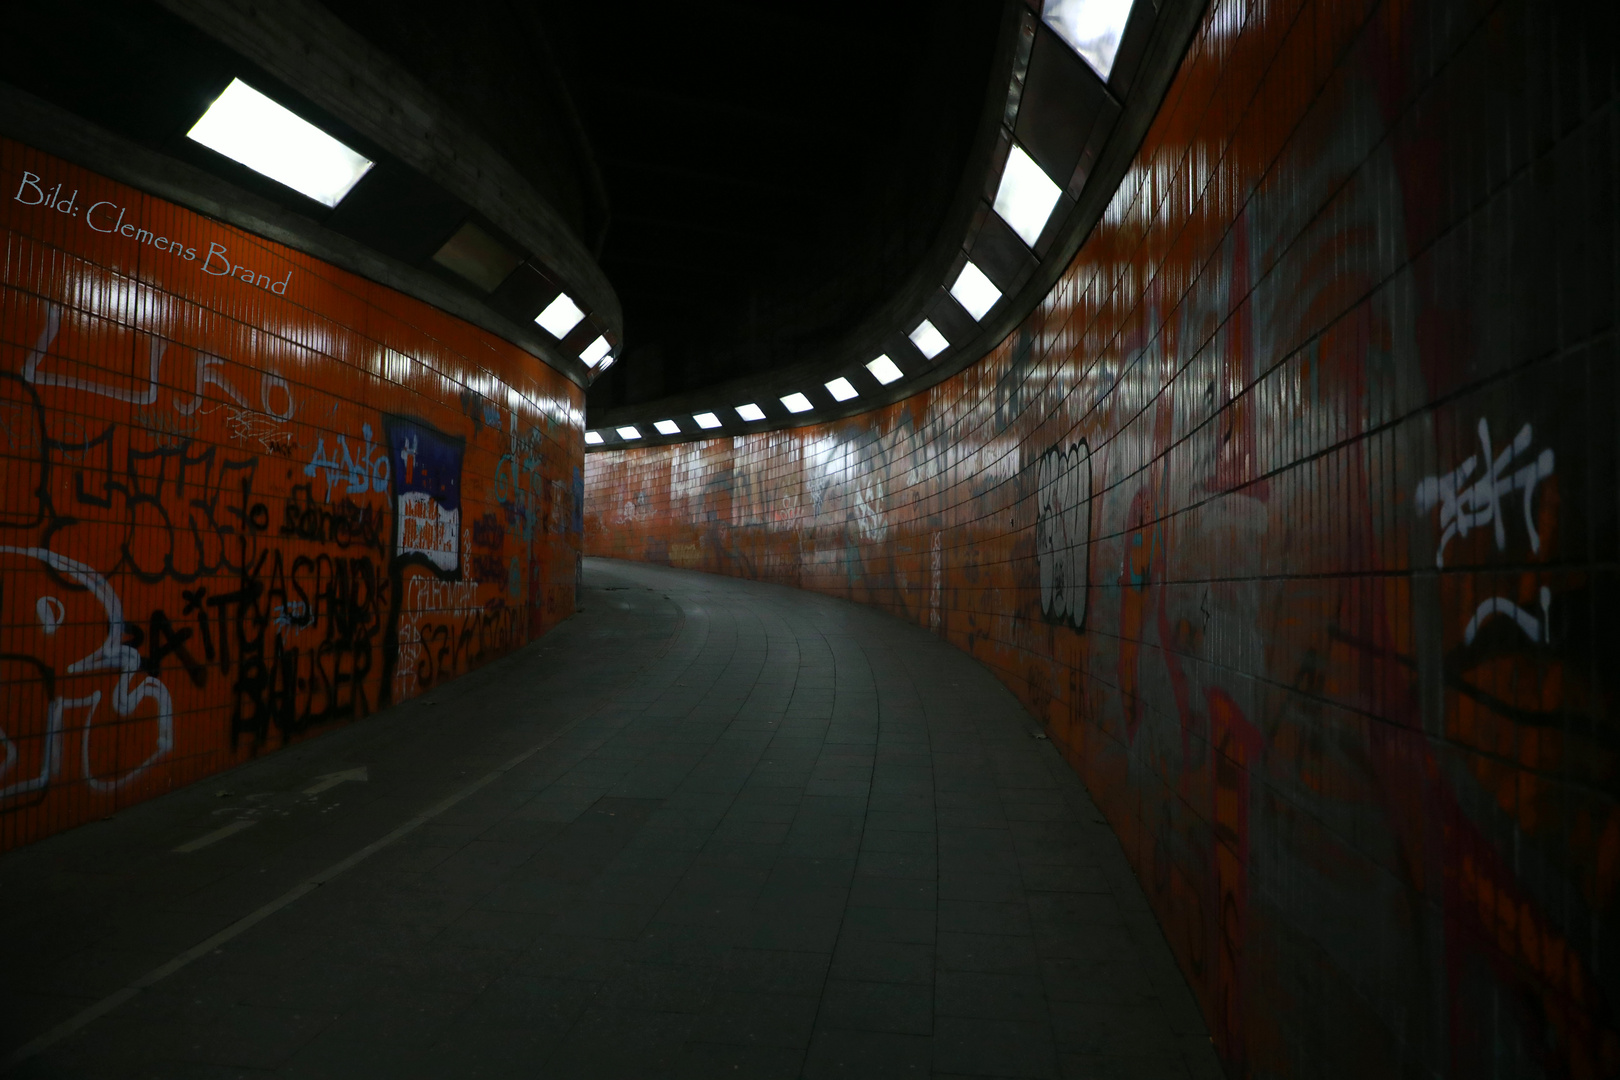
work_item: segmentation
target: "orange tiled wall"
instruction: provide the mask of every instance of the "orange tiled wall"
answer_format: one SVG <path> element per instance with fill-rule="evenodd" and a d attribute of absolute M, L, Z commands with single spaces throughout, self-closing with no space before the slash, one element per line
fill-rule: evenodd
<path fill-rule="evenodd" d="M 580 536 L 581 390 L 522 350 L 411 298 L 9 141 L 0 140 L 0 232 L 5 246 L 0 291 L 0 850 L 32 840 L 196 779 L 334 723 L 365 716 L 523 644 L 572 612 Z"/>
<path fill-rule="evenodd" d="M 1620 848 L 1612 601 L 1616 600 L 1614 5 L 1217 0 L 1117 196 L 1059 284 L 1008 340 L 961 375 L 907 401 L 844 421 L 730 440 L 587 455 L 587 551 L 782 582 L 878 605 L 937 632 L 991 667 L 1046 724 L 1117 830 L 1236 1076 L 1616 1076 L 1620 957 L 1615 921 Z"/>

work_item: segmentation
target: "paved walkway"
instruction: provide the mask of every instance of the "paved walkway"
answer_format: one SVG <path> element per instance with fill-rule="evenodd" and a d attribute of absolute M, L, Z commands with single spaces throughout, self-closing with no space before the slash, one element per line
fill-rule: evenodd
<path fill-rule="evenodd" d="M 1078 782 L 1013 698 L 976 663 L 925 633 L 869 609 L 785 588 L 617 562 L 587 560 L 584 612 L 529 649 L 399 708 L 0 859 L 0 1059 L 26 1045 L 36 1050 L 7 1075 L 93 1078 L 362 1077 L 1219 1077 L 1196 1007 L 1115 841 Z"/>

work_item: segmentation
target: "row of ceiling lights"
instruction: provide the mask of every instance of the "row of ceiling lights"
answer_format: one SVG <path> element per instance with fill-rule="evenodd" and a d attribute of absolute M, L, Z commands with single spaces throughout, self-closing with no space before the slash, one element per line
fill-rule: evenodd
<path fill-rule="evenodd" d="M 1011 148 L 992 208 L 1025 243 L 1034 247 L 1062 191 L 1016 142 Z M 982 320 L 1002 298 L 1003 291 L 971 259 L 966 262 L 948 292 L 976 322 Z M 952 344 L 931 321 L 925 318 L 907 335 L 925 359 L 932 360 Z M 864 364 L 881 385 L 887 385 L 905 377 L 905 373 L 886 353 Z M 848 378 L 840 376 L 823 384 L 836 402 L 842 403 L 860 395 Z M 778 399 L 790 414 L 809 412 L 814 406 L 802 392 L 792 392 Z M 737 405 L 733 410 L 745 423 L 766 420 L 766 414 L 756 402 Z M 723 423 L 714 411 L 692 413 L 690 419 L 702 431 L 721 427 Z M 683 434 L 680 422 L 665 418 L 652 424 L 658 434 L 669 436 Z M 612 429 L 620 441 L 634 441 L 645 437 L 635 424 Z M 587 445 L 602 445 L 607 441 L 602 430 L 591 430 L 584 435 Z M 550 307 L 536 321 L 557 337 L 563 335 L 545 323 Z M 582 317 L 574 307 L 575 319 L 562 328 L 563 334 Z M 568 301 L 565 295 L 551 306 Z"/>
<path fill-rule="evenodd" d="M 336 207 L 376 163 L 239 79 L 234 79 L 189 131 L 187 137 L 328 207 Z M 533 321 L 561 342 L 587 315 L 566 292 L 560 292 Z M 614 363 L 612 346 L 605 335 L 599 335 L 579 353 L 579 359 L 597 375 Z"/>
<path fill-rule="evenodd" d="M 566 292 L 561 292 L 533 321 L 560 341 L 567 335 L 585 318 L 585 314 Z M 605 335 L 598 335 L 578 356 L 594 373 L 599 374 L 611 367 L 616 358 L 612 354 L 612 348 Z"/>
<path fill-rule="evenodd" d="M 191 129 L 188 137 L 329 207 L 336 206 L 375 163 L 240 80 L 234 80 Z M 1106 80 L 1131 7 L 1131 0 L 1045 0 L 1042 17 Z M 1025 243 L 1033 248 L 1061 195 L 1061 189 L 1016 141 L 1011 147 L 992 208 Z M 949 292 L 976 322 L 982 320 L 1004 293 L 978 266 L 968 259 Z M 533 321 L 560 341 L 585 319 L 585 313 L 566 292 L 560 292 Z M 930 320 L 924 318 L 907 336 L 927 360 L 933 360 L 951 344 Z M 606 335 L 598 335 L 578 356 L 595 375 L 605 371 L 616 360 Z M 864 365 L 885 386 L 903 377 L 905 373 L 885 354 Z M 842 375 L 824 384 L 837 403 L 859 396 L 857 389 Z M 791 414 L 807 412 L 814 406 L 802 392 L 794 392 L 779 398 Z M 734 407 L 745 423 L 766 419 L 757 402 Z M 722 426 L 715 412 L 691 414 L 700 430 Z M 680 434 L 680 425 L 670 418 L 653 424 L 660 435 Z M 631 440 L 643 437 L 633 424 L 614 429 L 621 439 Z M 597 446 L 605 441 L 600 431 L 587 432 L 586 442 Z"/>
<path fill-rule="evenodd" d="M 1042 18 L 1106 83 L 1131 12 L 1132 0 L 1044 0 Z M 1023 147 L 1013 140 L 998 185 L 992 209 L 1028 247 L 1034 249 L 1063 191 Z M 1003 290 L 969 258 L 948 291 L 976 323 L 981 321 L 1003 297 Z M 952 344 L 930 320 L 924 318 L 907 336 L 930 362 Z M 906 375 L 888 355 L 881 355 L 864 365 L 880 384 L 889 385 Z M 823 385 L 839 404 L 860 395 L 848 378 L 840 376 Z M 810 411 L 815 406 L 802 392 L 793 392 L 778 399 L 791 415 Z M 734 406 L 735 414 L 747 424 L 766 420 L 766 414 L 756 402 Z M 702 431 L 724 426 L 716 412 L 690 413 L 690 422 Z M 673 418 L 653 422 L 654 431 L 663 436 L 683 435 L 682 424 Z M 632 423 L 611 429 L 618 440 L 629 442 L 644 438 L 644 432 Z M 603 430 L 590 430 L 585 435 L 586 444 L 599 447 L 608 441 Z"/>

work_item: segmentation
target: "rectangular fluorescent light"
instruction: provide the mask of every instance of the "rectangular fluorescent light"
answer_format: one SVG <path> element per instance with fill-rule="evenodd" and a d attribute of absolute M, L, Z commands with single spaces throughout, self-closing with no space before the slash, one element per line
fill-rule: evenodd
<path fill-rule="evenodd" d="M 693 418 L 700 428 L 707 429 L 713 429 L 721 426 L 721 421 L 715 413 L 711 412 L 705 412 L 694 414 Z"/>
<path fill-rule="evenodd" d="M 1106 80 L 1110 74 L 1132 7 L 1132 0 L 1045 0 L 1042 19 Z"/>
<path fill-rule="evenodd" d="M 762 409 L 755 403 L 749 403 L 735 406 L 735 410 L 742 419 L 750 422 L 764 419 L 765 415 Z"/>
<path fill-rule="evenodd" d="M 898 367 L 885 353 L 864 365 L 881 384 L 887 385 L 903 377 L 903 372 Z"/>
<path fill-rule="evenodd" d="M 654 425 L 659 434 L 668 435 L 680 434 L 679 424 L 672 420 L 666 419 L 657 421 Z"/>
<path fill-rule="evenodd" d="M 585 443 L 591 445 L 600 445 L 604 441 L 602 435 L 596 431 L 586 431 L 584 438 Z"/>
<path fill-rule="evenodd" d="M 633 440 L 641 438 L 641 434 L 636 426 L 631 425 L 616 428 L 617 433 L 621 439 L 629 440 Z"/>
<path fill-rule="evenodd" d="M 949 341 L 926 319 L 907 335 L 926 358 L 932 359 L 949 347 Z"/>
<path fill-rule="evenodd" d="M 791 413 L 798 413 L 810 410 L 813 406 L 809 399 L 802 393 L 796 392 L 779 398 L 784 405 Z"/>
<path fill-rule="evenodd" d="M 561 293 L 533 320 L 554 337 L 560 340 L 568 334 L 584 317 L 584 313 L 566 293 Z"/>
<path fill-rule="evenodd" d="M 611 347 L 604 336 L 599 336 L 580 353 L 580 358 L 588 367 L 594 367 L 608 356 Z"/>
<path fill-rule="evenodd" d="M 1001 297 L 1002 293 L 970 259 L 966 264 L 950 290 L 951 294 L 976 321 L 980 321 Z"/>
<path fill-rule="evenodd" d="M 846 377 L 839 377 L 826 383 L 826 387 L 836 401 L 845 401 L 858 396 L 858 392 Z"/>
<path fill-rule="evenodd" d="M 187 137 L 330 208 L 336 206 L 372 167 L 374 163 L 242 81 L 235 78 L 187 133 Z"/>
<path fill-rule="evenodd" d="M 994 210 L 1031 248 L 1035 245 L 1062 191 L 1020 146 L 1014 144 L 1011 149 L 994 201 Z"/>

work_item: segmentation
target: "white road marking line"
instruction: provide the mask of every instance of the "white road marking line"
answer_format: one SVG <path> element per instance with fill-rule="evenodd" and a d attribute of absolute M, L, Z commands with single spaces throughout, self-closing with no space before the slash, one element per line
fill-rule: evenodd
<path fill-rule="evenodd" d="M 316 795 L 347 781 L 367 782 L 369 778 L 367 766 L 361 766 L 356 768 L 324 775 L 318 778 L 317 782 L 303 791 L 304 795 L 309 796 Z"/>
<path fill-rule="evenodd" d="M 0 1072 L 9 1072 L 26 1060 L 43 1052 L 87 1025 L 118 1008 L 142 990 L 155 984 L 232 940 L 266 918 L 318 888 L 453 807 L 529 759 L 588 717 L 581 716 L 563 726 L 543 741 L 511 759 L 458 792 L 435 804 L 384 836 L 300 884 L 157 968 L 57 1025 L 12 1053 L 0 1066 Z"/>
<path fill-rule="evenodd" d="M 173 853 L 188 854 L 201 849 L 255 825 L 258 819 L 241 819 L 174 848 Z"/>

